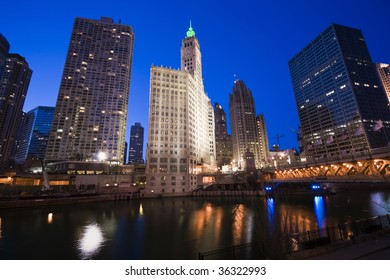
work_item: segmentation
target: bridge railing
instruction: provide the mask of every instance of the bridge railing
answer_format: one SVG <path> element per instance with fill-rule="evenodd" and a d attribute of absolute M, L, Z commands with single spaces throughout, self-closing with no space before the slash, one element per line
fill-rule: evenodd
<path fill-rule="evenodd" d="M 271 171 L 279 170 L 299 168 L 317 166 L 324 164 L 335 164 L 344 163 L 350 161 L 354 161 L 374 159 L 390 159 L 390 146 L 388 147 L 379 148 L 365 151 L 359 151 L 352 154 L 339 155 L 322 157 L 323 158 L 310 158 L 304 162 L 296 162 L 289 164 L 288 163 L 282 164 L 278 164 L 278 167 L 270 166 L 265 168 L 262 170 L 273 172 Z"/>

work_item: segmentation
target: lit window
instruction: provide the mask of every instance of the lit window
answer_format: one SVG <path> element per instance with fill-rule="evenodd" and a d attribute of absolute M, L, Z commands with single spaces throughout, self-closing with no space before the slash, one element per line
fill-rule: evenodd
<path fill-rule="evenodd" d="M 334 93 L 334 90 L 331 91 L 327 93 L 326 92 L 326 96 L 328 96 Z"/>

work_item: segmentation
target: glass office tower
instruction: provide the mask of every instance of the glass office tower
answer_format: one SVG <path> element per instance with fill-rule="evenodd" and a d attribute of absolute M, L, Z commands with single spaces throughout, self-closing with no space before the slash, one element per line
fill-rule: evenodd
<path fill-rule="evenodd" d="M 136 163 L 143 163 L 143 158 L 144 136 L 144 127 L 141 126 L 141 123 L 136 122 L 135 124 L 131 126 L 130 139 L 129 154 L 129 158 L 128 162 L 131 164 Z"/>
<path fill-rule="evenodd" d="M 7 58 L 10 47 L 10 45 L 6 38 L 1 34 L 0 35 L 0 78 L 2 75 L 2 73 L 4 69 L 5 65 L 6 58 Z"/>
<path fill-rule="evenodd" d="M 21 164 L 25 162 L 27 159 L 32 160 L 42 160 L 44 159 L 54 114 L 55 107 L 38 106 L 26 114 L 21 134 L 21 138 L 19 139 L 19 143 L 15 159 L 16 162 Z"/>
<path fill-rule="evenodd" d="M 332 24 L 288 62 L 300 121 L 304 148 L 309 158 L 320 159 L 349 155 L 369 154 L 374 149 L 388 146 L 390 139 L 390 111 L 387 98 L 376 71 L 375 65 L 372 61 L 363 35 L 360 30 L 339 25 Z"/>

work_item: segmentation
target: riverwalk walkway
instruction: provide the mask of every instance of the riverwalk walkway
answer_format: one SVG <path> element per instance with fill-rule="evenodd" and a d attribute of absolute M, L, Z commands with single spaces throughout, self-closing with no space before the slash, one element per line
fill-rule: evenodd
<path fill-rule="evenodd" d="M 383 234 L 378 235 L 374 235 L 367 239 L 359 240 L 354 242 L 350 241 L 346 243 L 322 253 L 312 257 L 307 258 L 310 260 L 390 260 L 390 232 L 383 232 Z"/>

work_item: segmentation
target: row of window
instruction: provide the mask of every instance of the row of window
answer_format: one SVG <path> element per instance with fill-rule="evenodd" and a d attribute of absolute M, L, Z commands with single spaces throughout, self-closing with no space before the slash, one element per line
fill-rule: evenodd
<path fill-rule="evenodd" d="M 149 173 L 168 173 L 168 165 L 161 165 L 161 163 L 159 167 L 156 165 L 149 165 Z M 170 165 L 169 168 L 169 173 L 179 173 L 177 172 L 183 173 L 187 173 L 188 171 L 188 167 L 185 165 L 180 165 L 179 168 L 175 165 Z"/>

